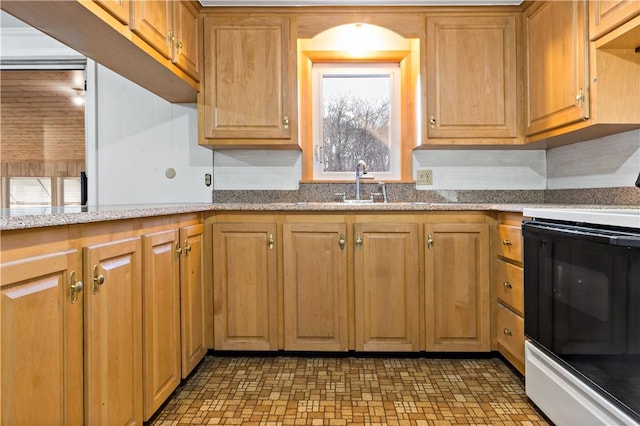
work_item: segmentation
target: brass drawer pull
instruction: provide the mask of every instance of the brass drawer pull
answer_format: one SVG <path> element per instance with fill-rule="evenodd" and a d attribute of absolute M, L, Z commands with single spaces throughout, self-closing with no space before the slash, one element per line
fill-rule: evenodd
<path fill-rule="evenodd" d="M 105 279 L 104 275 L 100 274 L 99 275 L 98 265 L 95 265 L 93 269 L 93 280 L 94 284 L 93 289 L 93 294 L 97 294 L 98 292 L 99 286 L 103 285 L 105 281 Z"/>
<path fill-rule="evenodd" d="M 512 289 L 512 284 L 510 282 L 506 281 L 504 281 L 503 284 L 504 287 L 508 289 Z"/>
<path fill-rule="evenodd" d="M 344 234 L 340 234 L 339 239 L 339 244 L 340 250 L 344 250 L 346 241 L 345 242 L 345 238 Z"/>
<path fill-rule="evenodd" d="M 76 272 L 72 271 L 70 275 L 70 294 L 71 302 L 72 304 L 76 302 L 78 293 L 83 290 L 83 284 L 81 281 L 77 281 L 76 278 Z"/>
<path fill-rule="evenodd" d="M 273 250 L 275 244 L 275 240 L 273 235 L 271 234 L 269 234 L 268 241 L 268 248 L 271 250 Z"/>
<path fill-rule="evenodd" d="M 512 246 L 512 244 L 511 240 L 506 239 L 502 241 L 502 244 L 506 246 Z"/>
<path fill-rule="evenodd" d="M 504 328 L 504 330 L 503 331 L 506 336 L 511 336 L 513 335 L 512 331 L 508 328 Z"/>

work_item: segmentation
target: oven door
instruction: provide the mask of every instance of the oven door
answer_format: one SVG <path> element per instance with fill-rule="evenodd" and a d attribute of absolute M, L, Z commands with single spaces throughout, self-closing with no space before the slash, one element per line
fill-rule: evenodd
<path fill-rule="evenodd" d="M 556 355 L 606 355 L 638 353 L 640 338 L 637 325 L 639 320 L 640 303 L 638 289 L 640 277 L 637 266 L 640 249 L 640 236 L 632 233 L 534 221 L 523 223 L 524 242 L 525 306 L 525 334 Z"/>

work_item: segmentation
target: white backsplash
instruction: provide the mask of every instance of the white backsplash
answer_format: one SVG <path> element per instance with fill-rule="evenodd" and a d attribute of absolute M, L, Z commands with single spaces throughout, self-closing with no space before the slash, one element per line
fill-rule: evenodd
<path fill-rule="evenodd" d="M 301 152 L 285 150 L 229 150 L 225 151 L 215 151 L 214 156 L 214 190 L 297 190 L 301 177 Z"/>
<path fill-rule="evenodd" d="M 547 150 L 547 189 L 568 189 L 618 187 L 628 187 L 633 185 L 640 172 L 640 129 L 623 133 Z"/>
<path fill-rule="evenodd" d="M 414 152 L 414 177 L 417 169 L 431 169 L 433 174 L 433 185 L 417 185 L 417 190 L 459 190 L 463 189 L 474 190 L 480 189 L 495 190 L 523 189 L 530 190 L 546 189 L 546 163 L 544 150 L 422 150 Z"/>

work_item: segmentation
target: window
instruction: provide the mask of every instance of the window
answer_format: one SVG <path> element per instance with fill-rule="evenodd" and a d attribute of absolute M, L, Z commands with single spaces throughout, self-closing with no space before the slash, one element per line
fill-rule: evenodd
<path fill-rule="evenodd" d="M 369 174 L 379 180 L 395 180 L 400 178 L 400 67 L 398 63 L 314 63 L 312 74 L 313 118 L 313 135 L 315 155 L 313 171 L 313 180 L 348 180 L 353 178 L 356 163 L 362 159 L 368 166 Z"/>
<path fill-rule="evenodd" d="M 9 199 L 8 207 L 46 207 L 64 205 L 81 205 L 81 192 L 80 183 L 80 178 L 72 177 L 8 177 L 9 187 L 9 191 L 8 195 Z"/>

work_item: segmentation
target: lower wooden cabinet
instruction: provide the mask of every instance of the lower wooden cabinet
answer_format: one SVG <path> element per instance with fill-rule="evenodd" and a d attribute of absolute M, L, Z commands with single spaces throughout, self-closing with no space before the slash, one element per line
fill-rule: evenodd
<path fill-rule="evenodd" d="M 419 351 L 419 276 L 418 223 L 355 223 L 354 228 L 355 240 L 354 244 L 355 320 L 355 349 L 361 351 Z"/>
<path fill-rule="evenodd" d="M 206 354 L 204 322 L 206 315 L 202 266 L 202 227 L 199 215 L 190 213 L 186 218 L 152 219 L 111 222 L 107 224 L 87 224 L 20 231 L 3 231 L 0 270 L 1 333 L 0 338 L 0 423 L 10 425 L 60 425 L 73 424 L 128 425 L 142 424 L 170 395 L 181 379 L 181 347 L 189 354 L 184 375 Z M 178 242 L 183 255 L 175 253 Z"/>
<path fill-rule="evenodd" d="M 70 287 L 83 278 L 76 274 L 81 271 L 77 250 L 64 250 L 42 255 L 4 262 L 0 265 L 1 323 L 0 353 L 2 358 L 0 376 L 2 398 L 0 421 L 1 425 L 55 425 L 83 423 L 83 378 L 82 345 L 83 339 L 83 292 L 72 293 Z"/>
<path fill-rule="evenodd" d="M 179 233 L 177 229 L 171 229 L 142 236 L 144 265 L 143 282 L 144 289 L 143 338 L 144 344 L 143 348 L 144 362 L 143 374 L 144 380 L 144 421 L 148 420 L 153 414 L 171 394 L 179 384 L 181 379 L 181 356 L 180 341 L 181 337 L 180 322 L 180 280 L 179 261 L 182 250 L 179 240 Z"/>
<path fill-rule="evenodd" d="M 85 424 L 118 425 L 143 424 L 142 370 L 142 276 L 141 241 L 138 236 L 89 246 L 84 248 L 85 313 Z"/>
<path fill-rule="evenodd" d="M 347 271 L 346 224 L 342 223 L 283 223 L 284 315 L 284 350 L 339 351 L 348 350 Z"/>
<path fill-rule="evenodd" d="M 495 289 L 497 297 L 496 316 L 496 338 L 499 352 L 518 370 L 524 374 L 524 291 L 522 237 L 521 225 L 523 218 L 522 214 L 513 212 L 502 212 L 498 214 L 497 236 L 497 252 L 495 282 Z"/>
<path fill-rule="evenodd" d="M 204 244 L 204 227 L 201 223 L 180 228 L 180 240 L 183 253 L 180 266 L 180 288 L 181 296 L 180 300 L 181 314 L 181 341 L 182 377 L 186 378 L 204 357 L 207 353 L 206 336 L 206 314 L 207 316 L 205 281 L 203 274 Z"/>
<path fill-rule="evenodd" d="M 274 350 L 278 348 L 277 299 L 276 223 L 214 223 L 213 228 L 213 254 L 214 326 L 214 348 L 225 350 Z"/>
<path fill-rule="evenodd" d="M 489 229 L 486 223 L 435 223 L 426 225 L 425 277 L 426 347 L 427 351 L 489 351 L 491 347 L 490 285 L 489 274 L 490 263 L 489 249 Z"/>

